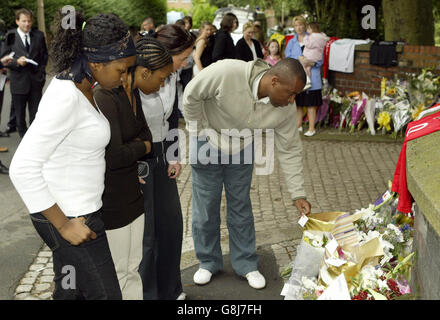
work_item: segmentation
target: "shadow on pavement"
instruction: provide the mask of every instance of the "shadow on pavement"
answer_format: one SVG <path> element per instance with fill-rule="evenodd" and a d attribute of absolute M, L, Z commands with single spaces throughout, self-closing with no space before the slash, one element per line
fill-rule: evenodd
<path fill-rule="evenodd" d="M 223 271 L 213 275 L 211 282 L 206 285 L 202 286 L 195 285 L 193 281 L 193 275 L 200 268 L 198 264 L 182 271 L 182 277 L 183 289 L 187 295 L 187 300 L 281 300 L 284 298 L 280 295 L 284 282 L 279 273 L 279 269 L 273 252 L 269 245 L 257 248 L 257 253 L 259 256 L 259 271 L 266 277 L 266 288 L 259 290 L 253 289 L 248 284 L 247 280 L 243 277 L 238 276 L 233 270 L 230 262 L 229 255 L 223 255 L 224 266 Z"/>

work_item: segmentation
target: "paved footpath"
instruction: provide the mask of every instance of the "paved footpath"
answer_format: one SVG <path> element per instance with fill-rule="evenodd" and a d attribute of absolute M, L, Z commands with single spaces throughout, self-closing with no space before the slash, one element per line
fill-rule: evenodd
<path fill-rule="evenodd" d="M 260 296 L 245 295 L 233 285 L 224 288 L 221 295 L 203 297 L 205 287 L 194 286 L 191 282 L 192 274 L 197 268 L 198 262 L 195 256 L 191 233 L 191 171 L 189 165 L 184 165 L 182 173 L 178 180 L 178 187 L 183 211 L 184 233 L 181 267 L 184 287 L 189 299 L 201 299 L 205 298 L 216 299 L 281 299 L 280 293 L 283 281 L 279 274 L 294 257 L 302 234 L 301 229 L 297 223 L 299 215 L 291 200 L 277 162 L 273 174 L 268 176 L 254 176 L 251 189 L 251 196 L 255 221 L 257 247 L 260 254 L 260 265 L 264 266 L 263 275 L 270 268 L 276 271 L 268 281 L 267 289 L 257 291 Z M 388 181 L 391 180 L 402 143 L 352 142 L 308 140 L 303 138 L 305 188 L 314 213 L 332 211 L 351 211 L 364 207 L 373 202 L 386 190 Z M 38 253 L 34 261 L 15 289 L 15 299 L 50 299 L 53 288 L 52 256 L 50 251 L 45 245 Z M 224 193 L 221 208 L 222 223 L 221 228 L 221 244 L 226 260 L 228 252 L 228 233 L 226 225 L 226 205 Z M 235 279 L 231 271 L 225 271 L 219 278 Z M 248 288 L 246 281 L 234 282 L 243 288 Z M 276 284 L 271 290 L 271 282 Z"/>

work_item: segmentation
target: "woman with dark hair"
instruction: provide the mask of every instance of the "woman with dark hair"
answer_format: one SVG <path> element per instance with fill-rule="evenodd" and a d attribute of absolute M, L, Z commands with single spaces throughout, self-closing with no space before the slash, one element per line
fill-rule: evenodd
<path fill-rule="evenodd" d="M 236 49 L 236 54 L 237 54 L 236 58 L 247 62 L 250 61 L 255 60 L 259 58 L 263 59 L 264 57 L 260 44 L 258 40 L 253 39 L 254 33 L 254 25 L 250 20 L 243 25 L 243 37 L 237 42 Z"/>
<path fill-rule="evenodd" d="M 212 63 L 222 59 L 236 59 L 236 52 L 234 43 L 232 38 L 231 33 L 238 28 L 239 25 L 237 17 L 233 13 L 229 12 L 224 15 L 220 25 L 222 27 L 216 33 L 212 55 Z"/>
<path fill-rule="evenodd" d="M 137 55 L 136 62 L 136 67 L 130 69 L 125 83 L 118 88 L 110 91 L 102 88 L 96 89 L 95 98 L 110 123 L 111 135 L 110 142 L 106 150 L 106 162 L 105 187 L 103 195 L 103 218 L 111 251 L 124 300 L 143 300 L 142 281 L 138 271 L 142 256 L 142 246 L 144 230 L 144 200 L 139 186 L 137 161 L 150 152 L 152 147 L 152 137 L 143 113 L 139 90 L 146 94 L 150 94 L 158 91 L 172 70 L 172 60 L 167 50 L 155 39 L 150 36 L 144 36 L 137 41 L 136 46 Z"/>
<path fill-rule="evenodd" d="M 186 30 L 175 25 L 165 25 L 156 34 L 156 39 L 167 48 L 172 57 L 173 63 L 173 73 L 166 79 L 165 84 L 158 93 L 146 94 L 141 91 L 139 93 L 143 111 L 153 138 L 153 153 L 145 162 L 140 164 L 141 178 L 141 189 L 144 196 L 145 216 L 145 226 L 143 244 L 143 257 L 139 270 L 143 282 L 144 300 L 166 300 L 185 299 L 181 281 L 180 267 L 183 233 L 183 221 L 180 200 L 176 182 L 176 178 L 180 175 L 181 167 L 177 157 L 171 152 L 178 143 L 174 130 L 178 127 L 177 70 L 185 65 L 188 57 L 192 51 L 194 43 L 194 39 Z"/>
<path fill-rule="evenodd" d="M 76 11 L 75 28 L 64 28 L 63 23 L 64 16 L 59 11 L 54 24 L 54 36 L 51 47 L 51 54 L 56 75 L 51 81 L 41 100 L 36 117 L 17 149 L 10 167 L 11 180 L 31 214 L 31 220 L 39 234 L 52 251 L 55 287 L 53 299 L 121 299 L 121 293 L 101 215 L 105 168 L 105 149 L 110 139 L 110 126 L 93 97 L 93 88 L 96 82 L 108 90 L 119 86 L 127 74 L 127 69 L 134 64 L 136 51 L 127 27 L 115 14 L 100 14 L 87 21 Z M 76 281 L 66 284 L 66 272 L 74 275 Z"/>

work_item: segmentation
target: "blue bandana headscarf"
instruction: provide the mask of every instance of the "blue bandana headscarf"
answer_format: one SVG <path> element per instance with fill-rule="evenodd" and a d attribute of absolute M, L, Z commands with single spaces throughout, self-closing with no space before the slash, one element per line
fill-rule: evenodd
<path fill-rule="evenodd" d="M 110 44 L 98 47 L 84 47 L 81 55 L 77 57 L 69 69 L 55 76 L 59 79 L 71 80 L 80 83 L 85 77 L 92 84 L 92 74 L 88 64 L 88 62 L 100 63 L 107 62 L 136 55 L 136 49 L 132 37 L 128 31 L 127 35 L 115 43 Z"/>

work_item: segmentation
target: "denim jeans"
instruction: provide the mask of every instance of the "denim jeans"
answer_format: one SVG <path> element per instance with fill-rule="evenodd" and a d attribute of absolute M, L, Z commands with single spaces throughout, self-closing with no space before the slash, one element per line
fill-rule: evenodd
<path fill-rule="evenodd" d="M 193 140 L 193 145 L 190 149 L 190 157 L 194 157 L 194 151 L 198 153 L 197 163 L 192 163 L 192 188 L 193 192 L 192 203 L 192 231 L 196 255 L 200 263 L 200 267 L 215 273 L 223 268 L 222 253 L 220 243 L 220 207 L 223 187 L 224 185 L 227 205 L 227 224 L 229 235 L 230 258 L 233 269 L 238 274 L 243 276 L 252 271 L 258 270 L 258 257 L 256 253 L 256 244 L 254 222 L 250 193 L 253 168 L 253 163 L 246 163 L 244 155 L 249 149 L 245 149 L 233 156 L 228 156 L 229 164 L 220 164 L 221 153 L 218 149 L 217 163 L 206 163 L 208 158 L 213 159 L 211 155 L 212 147 L 205 153 L 199 152 L 206 142 L 198 141 L 196 145 Z M 240 163 L 234 164 L 231 160 L 240 154 Z M 253 148 L 252 144 L 246 148 Z"/>
<path fill-rule="evenodd" d="M 122 296 L 108 243 L 106 234 L 100 211 L 82 216 L 86 219 L 85 224 L 98 235 L 96 239 L 87 241 L 75 247 L 62 237 L 52 223 L 40 213 L 30 214 L 31 220 L 35 228 L 40 236 L 53 253 L 53 264 L 55 288 L 53 295 L 53 300 L 121 300 Z"/>

